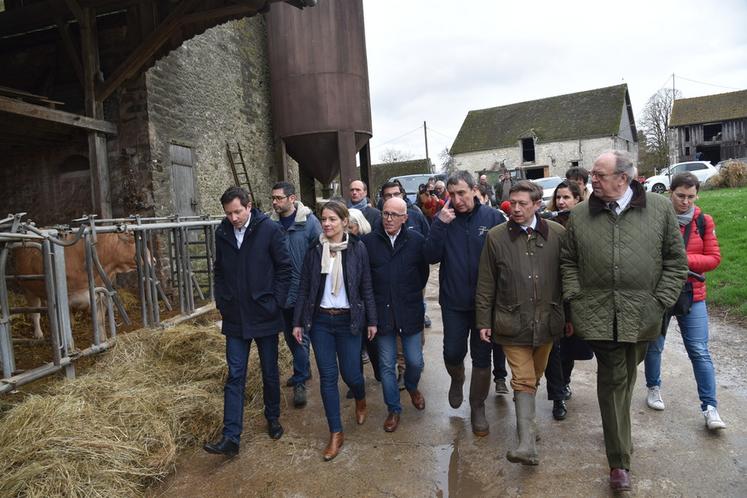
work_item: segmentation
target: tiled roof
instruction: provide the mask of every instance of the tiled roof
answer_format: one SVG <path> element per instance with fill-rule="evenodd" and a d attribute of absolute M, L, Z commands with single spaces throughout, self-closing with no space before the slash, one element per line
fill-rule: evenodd
<path fill-rule="evenodd" d="M 670 118 L 670 127 L 747 118 L 747 90 L 738 91 L 707 96 L 675 100 Z"/>

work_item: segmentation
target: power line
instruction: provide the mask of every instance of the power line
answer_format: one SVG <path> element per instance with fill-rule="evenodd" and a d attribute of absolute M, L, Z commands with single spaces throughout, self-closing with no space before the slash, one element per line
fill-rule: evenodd
<path fill-rule="evenodd" d="M 741 89 L 737 88 L 721 85 L 709 83 L 691 79 L 680 75 L 676 75 L 677 79 L 685 80 L 691 82 L 719 88 L 734 90 L 739 90 Z"/>
<path fill-rule="evenodd" d="M 422 126 L 419 126 L 401 135 L 386 141 L 373 147 L 373 149 L 375 149 L 383 146 L 400 139 L 406 136 L 415 132 L 416 131 L 422 130 Z"/>
<path fill-rule="evenodd" d="M 433 127 L 429 127 L 429 130 L 436 133 L 436 134 L 440 135 L 445 138 L 449 140 L 453 140 L 451 137 L 439 131 L 434 129 Z"/>

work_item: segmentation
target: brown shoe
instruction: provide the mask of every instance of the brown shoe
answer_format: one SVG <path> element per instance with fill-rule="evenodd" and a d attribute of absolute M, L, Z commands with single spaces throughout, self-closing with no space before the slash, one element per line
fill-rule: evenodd
<path fill-rule="evenodd" d="M 409 391 L 412 403 L 415 408 L 419 410 L 425 410 L 425 401 L 424 397 L 420 391 L 416 389 L 413 391 Z"/>
<path fill-rule="evenodd" d="M 365 421 L 367 413 L 366 403 L 366 399 L 365 398 L 355 401 L 355 405 L 356 419 L 358 425 L 362 425 Z"/>
<path fill-rule="evenodd" d="M 610 472 L 610 488 L 615 492 L 630 491 L 631 489 L 629 471 L 621 468 L 613 468 Z"/>
<path fill-rule="evenodd" d="M 340 450 L 343 445 L 344 439 L 344 432 L 331 432 L 330 435 L 330 439 L 328 445 L 324 451 L 323 456 L 324 461 L 329 461 L 335 458 L 338 454 Z"/>
<path fill-rule="evenodd" d="M 399 422 L 400 418 L 400 414 L 396 413 L 390 412 L 384 423 L 383 427 L 386 432 L 393 432 L 397 429 Z"/>

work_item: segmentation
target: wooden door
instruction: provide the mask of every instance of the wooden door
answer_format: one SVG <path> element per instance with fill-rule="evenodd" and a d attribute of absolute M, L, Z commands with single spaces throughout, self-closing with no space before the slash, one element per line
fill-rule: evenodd
<path fill-rule="evenodd" d="M 170 155 L 173 193 L 176 212 L 179 216 L 193 216 L 198 214 L 198 205 L 195 191 L 194 170 L 194 162 L 191 148 L 174 144 L 170 144 Z"/>

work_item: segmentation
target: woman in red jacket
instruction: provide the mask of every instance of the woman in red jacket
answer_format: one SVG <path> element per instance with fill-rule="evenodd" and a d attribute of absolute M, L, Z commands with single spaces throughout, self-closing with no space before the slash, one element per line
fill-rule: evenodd
<path fill-rule="evenodd" d="M 676 315 L 683 341 L 692 364 L 706 426 L 712 430 L 725 428 L 725 424 L 721 419 L 717 410 L 715 372 L 708 348 L 708 317 L 706 305 L 706 283 L 690 276 L 689 280 L 693 288 L 693 303 L 688 313 Z M 702 275 L 718 267 L 721 257 L 713 219 L 694 204 L 699 188 L 699 180 L 691 173 L 680 173 L 673 178 L 670 186 L 671 198 L 685 241 L 689 271 Z M 661 356 L 666 336 L 662 335 L 659 339 L 650 343 L 645 360 L 645 374 L 648 390 L 647 403 L 650 408 L 663 411 L 664 407 L 660 392 L 660 378 Z M 670 317 L 665 317 L 667 324 Z"/>

